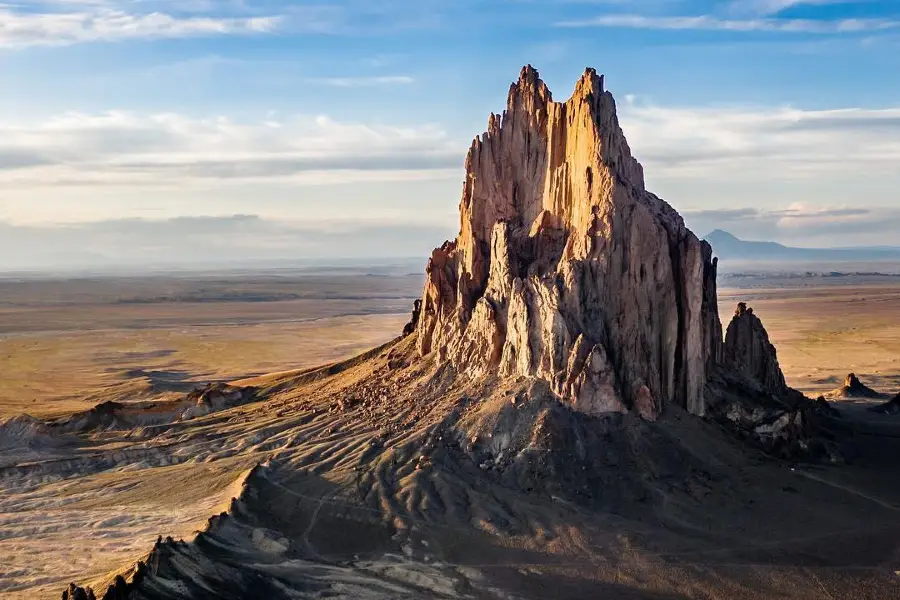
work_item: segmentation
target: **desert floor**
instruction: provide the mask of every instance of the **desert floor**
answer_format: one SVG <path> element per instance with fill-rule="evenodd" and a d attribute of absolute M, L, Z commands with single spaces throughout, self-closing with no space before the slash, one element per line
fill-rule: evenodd
<path fill-rule="evenodd" d="M 157 397 L 190 390 L 197 384 L 238 379 L 261 374 L 320 365 L 359 353 L 397 336 L 409 318 L 413 300 L 421 292 L 422 275 L 355 273 L 300 274 L 288 272 L 257 275 L 226 274 L 132 278 L 115 277 L 65 280 L 0 280 L 0 417 L 23 412 L 38 417 L 48 417 L 90 408 L 102 401 Z"/>
<path fill-rule="evenodd" d="M 409 317 L 410 305 L 421 289 L 421 275 L 309 274 L 288 272 L 258 275 L 173 276 L 64 280 L 0 281 L 0 416 L 24 413 L 43 418 L 89 408 L 102 401 L 162 396 L 191 390 L 196 384 L 230 380 L 323 364 L 351 356 L 396 337 Z M 847 373 L 854 372 L 876 390 L 893 394 L 900 389 L 900 283 L 892 279 L 885 283 L 755 279 L 740 282 L 740 289 L 730 280 L 720 289 L 719 302 L 723 323 L 726 327 L 734 304 L 746 300 L 763 319 L 790 385 L 812 396 L 837 388 Z"/>
<path fill-rule="evenodd" d="M 746 301 L 763 321 L 772 342 L 777 348 L 779 361 L 789 385 L 813 397 L 840 387 L 847 373 L 854 372 L 868 385 L 881 392 L 893 395 L 900 391 L 900 285 L 888 283 L 879 285 L 827 285 L 768 287 L 745 289 L 728 288 L 719 290 L 719 308 L 723 323 L 726 327 L 733 307 L 738 301 Z"/>
<path fill-rule="evenodd" d="M 113 278 L 65 281 L 0 281 L 0 418 L 23 412 L 45 417 L 91 407 L 101 401 L 176 395 L 204 382 L 233 380 L 322 364 L 358 353 L 398 336 L 423 283 L 420 274 L 279 273 L 248 275 L 165 276 L 135 279 Z M 55 445 L 38 425 L 19 433 L 34 437 L 33 454 L 18 458 L 0 445 L 0 458 L 10 464 L 0 499 L 0 595 L 12 598 L 57 597 L 67 582 L 100 580 L 143 556 L 159 534 L 189 538 L 238 494 L 249 469 L 281 447 L 286 456 L 313 442 L 299 472 L 324 473 L 366 449 L 359 436 L 342 437 L 347 415 L 318 408 L 334 404 L 329 386 L 357 384 L 364 389 L 367 374 L 351 372 L 334 382 L 312 383 L 274 395 L 269 403 L 250 404 L 159 435 L 132 439 L 130 430 L 101 433 L 72 445 Z M 900 282 L 759 280 L 721 286 L 719 305 L 725 325 L 736 302 L 747 301 L 764 321 L 791 385 L 811 395 L 835 388 L 850 370 L 881 392 L 897 392 L 900 384 Z M 807 511 L 805 498 L 816 497 L 820 519 L 830 523 L 829 510 L 848 518 L 825 531 L 842 550 L 857 540 L 887 561 L 880 544 L 895 552 L 896 493 L 891 480 L 876 477 L 871 470 L 812 469 L 795 473 L 750 463 L 743 467 L 746 477 L 777 481 L 743 502 L 757 502 L 761 512 L 724 514 L 715 523 L 736 523 L 750 532 L 760 528 L 757 514 L 774 514 L 789 505 Z M 300 520 L 298 539 L 311 546 L 363 525 L 348 526 L 343 514 L 332 523 L 326 498 L 337 494 L 318 476 L 290 482 L 275 471 L 271 485 L 288 486 L 298 506 L 282 506 L 287 524 L 312 514 L 308 526 Z M 355 425 L 373 435 L 387 415 L 415 413 L 425 428 L 431 406 L 414 398 L 415 407 L 387 405 Z M 437 589 L 445 583 L 433 568 L 411 563 L 406 574 L 422 587 Z M 775 522 L 758 537 L 795 542 L 805 525 Z M 822 585 L 838 595 L 858 580 L 824 569 Z M 674 416 L 671 425 L 679 439 L 697 440 L 694 421 Z M 357 572 L 347 583 L 363 590 L 378 587 Z M 622 526 L 627 544 L 645 525 L 630 521 Z M 552 502 L 535 509 L 540 518 L 565 507 Z M 666 585 L 687 575 L 677 570 L 665 571 Z M 278 547 L 279 540 L 252 539 L 261 548 Z M 674 511 L 681 504 L 665 495 L 664 509 Z M 737 494 L 728 485 L 718 484 L 718 494 Z M 821 527 L 810 542 L 821 546 Z M 606 531 L 606 522 L 584 526 Z M 522 579 L 522 571 L 510 571 L 510 578 Z M 885 531 L 872 534 L 872 521 Z M 549 586 L 545 597 L 560 597 Z M 613 512 L 602 519 L 623 520 Z M 789 584 L 787 574 L 775 584 Z"/>

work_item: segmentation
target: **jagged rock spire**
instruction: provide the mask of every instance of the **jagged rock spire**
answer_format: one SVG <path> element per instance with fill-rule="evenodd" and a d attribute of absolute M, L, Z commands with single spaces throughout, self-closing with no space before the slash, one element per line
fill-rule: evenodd
<path fill-rule="evenodd" d="M 741 372 L 759 384 L 763 390 L 776 396 L 784 396 L 789 390 L 777 359 L 777 353 L 761 321 L 744 302 L 739 302 L 736 308 L 734 316 L 726 331 L 724 353 L 724 362 L 732 370 Z"/>
<path fill-rule="evenodd" d="M 548 380 L 556 393 L 590 415 L 635 408 L 650 419 L 668 403 L 675 402 L 702 415 L 707 371 L 721 356 L 721 327 L 715 302 L 715 267 L 709 245 L 697 240 L 674 209 L 644 189 L 643 169 L 633 157 L 617 120 L 615 102 L 596 70 L 587 69 L 567 102 L 557 103 L 535 69 L 527 65 L 511 88 L 505 112 L 490 117 L 487 131 L 473 142 L 466 161 L 466 177 L 460 207 L 461 228 L 457 239 L 436 250 L 430 260 L 417 333 L 420 354 L 438 353 L 473 376 L 490 373 L 538 377 Z"/>

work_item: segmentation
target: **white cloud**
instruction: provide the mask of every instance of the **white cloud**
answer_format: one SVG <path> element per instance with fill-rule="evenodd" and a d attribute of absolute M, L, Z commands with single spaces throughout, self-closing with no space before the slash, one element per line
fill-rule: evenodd
<path fill-rule="evenodd" d="M 697 30 L 743 32 L 763 32 L 829 34 L 874 32 L 900 29 L 900 20 L 890 19 L 851 19 L 827 20 L 762 18 L 744 19 L 724 19 L 709 15 L 652 17 L 635 14 L 617 14 L 576 21 L 563 21 L 556 23 L 557 27 L 572 28 L 595 27 L 673 30 Z"/>
<path fill-rule="evenodd" d="M 679 108 L 627 102 L 620 106 L 620 117 L 630 144 L 652 177 L 715 180 L 728 180 L 738 176 L 763 180 L 804 180 L 812 178 L 826 179 L 853 176 L 862 178 L 872 174 L 894 174 L 900 161 L 900 108 L 870 109 L 806 110 L 791 108 Z"/>
<path fill-rule="evenodd" d="M 119 41 L 127 39 L 172 38 L 230 34 L 256 34 L 270 32 L 277 28 L 282 21 L 281 16 L 227 17 L 195 16 L 176 16 L 159 12 L 138 14 L 103 8 L 73 12 L 45 12 L 29 13 L 0 8 L 0 48 L 19 48 L 35 46 L 58 46 L 101 41 Z"/>
<path fill-rule="evenodd" d="M 728 7 L 730 12 L 737 14 L 768 15 L 772 15 L 780 13 L 792 8 L 800 6 L 821 6 L 858 3 L 865 0 L 732 0 Z"/>
<path fill-rule="evenodd" d="M 281 117 L 271 113 L 252 123 L 224 117 L 194 118 L 176 114 L 143 114 L 115 111 L 96 114 L 68 113 L 36 123 L 0 122 L 0 185 L 20 189 L 68 186 L 141 186 L 146 188 L 264 181 L 322 185 L 353 181 L 432 180 L 459 177 L 469 137 L 451 135 L 437 125 L 391 126 L 336 121 L 327 117 Z M 633 150 L 653 181 L 701 182 L 705 185 L 743 180 L 792 182 L 842 180 L 880 176 L 894 177 L 900 160 L 900 108 L 818 110 L 760 107 L 668 107 L 627 99 L 619 105 L 620 119 Z"/>
<path fill-rule="evenodd" d="M 399 127 L 338 122 L 324 116 L 274 120 L 270 118 L 254 123 L 240 123 L 224 117 L 194 119 L 178 114 L 141 115 L 129 112 L 110 112 L 94 115 L 71 113 L 31 125 L 0 122 L 0 184 L 22 188 L 83 185 L 178 186 L 208 182 L 285 181 L 310 184 L 344 183 L 349 181 L 418 180 L 458 176 L 466 147 L 435 126 Z"/>

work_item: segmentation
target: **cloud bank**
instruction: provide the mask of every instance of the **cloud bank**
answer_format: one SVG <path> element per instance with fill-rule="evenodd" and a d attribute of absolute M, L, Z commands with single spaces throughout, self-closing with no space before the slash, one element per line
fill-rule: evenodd
<path fill-rule="evenodd" d="M 440 178 L 459 174 L 465 145 L 434 125 L 388 126 L 341 122 L 323 116 L 241 123 L 222 116 L 198 119 L 176 114 L 138 114 L 130 112 L 110 112 L 99 114 L 66 114 L 30 126 L 0 121 L 0 184 L 29 188 L 42 187 L 123 185 L 161 187 L 232 181 L 286 181 L 310 184 L 364 180 Z"/>
<path fill-rule="evenodd" d="M 189 186 L 197 183 L 245 181 L 315 184 L 394 179 L 441 179 L 462 177 L 461 167 L 470 139 L 449 134 L 436 124 L 380 125 L 337 121 L 324 116 L 241 122 L 222 116 L 195 118 L 177 114 L 145 114 L 116 111 L 97 114 L 69 113 L 30 125 L 0 120 L 0 183 L 9 188 L 69 186 Z M 738 175 L 797 182 L 813 178 L 895 173 L 900 160 L 900 108 L 808 111 L 789 107 L 713 108 L 668 107 L 631 100 L 620 105 L 620 119 L 637 156 L 654 178 L 724 180 Z"/>
<path fill-rule="evenodd" d="M 0 271 L 94 269 L 121 267 L 236 267 L 265 261 L 277 267 L 311 261 L 324 263 L 352 259 L 372 264 L 379 260 L 401 257 L 421 257 L 422 268 L 429 251 L 442 240 L 455 235 L 451 227 L 432 226 L 419 223 L 385 223 L 349 220 L 305 223 L 264 219 L 255 215 L 224 216 L 184 217 L 157 220 L 121 219 L 88 223 L 34 226 L 16 225 L 0 222 Z"/>
<path fill-rule="evenodd" d="M 640 103 L 632 100 L 621 106 L 621 119 L 627 136 L 639 159 L 648 166 L 648 172 L 656 176 L 691 178 L 731 178 L 735 175 L 753 174 L 760 179 L 802 180 L 811 177 L 863 176 L 873 173 L 895 172 L 900 158 L 900 108 L 872 109 L 806 110 L 789 107 L 680 108 Z"/>

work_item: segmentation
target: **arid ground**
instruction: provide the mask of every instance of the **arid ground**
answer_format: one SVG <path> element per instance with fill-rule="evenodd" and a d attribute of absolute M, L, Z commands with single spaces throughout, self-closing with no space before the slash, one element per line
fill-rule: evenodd
<path fill-rule="evenodd" d="M 255 275 L 221 273 L 217 274 L 164 275 L 140 278 L 102 277 L 65 280 L 32 279 L 26 280 L 0 279 L 0 417 L 23 412 L 39 418 L 88 409 L 102 401 L 147 398 L 188 391 L 196 385 L 324 364 L 362 352 L 394 337 L 408 319 L 413 301 L 421 289 L 422 276 L 397 273 L 337 270 L 317 273 L 271 272 Z"/>
<path fill-rule="evenodd" d="M 186 582 L 206 559 L 197 549 L 219 548 L 225 564 L 247 565 L 266 577 L 301 577 L 296 584 L 361 598 L 468 598 L 485 580 L 528 590 L 529 597 L 583 597 L 603 589 L 613 597 L 676 598 L 653 590 L 666 589 L 709 598 L 762 597 L 786 589 L 795 597 L 817 597 L 809 582 L 819 582 L 825 597 L 889 598 L 896 559 L 898 489 L 871 468 L 807 467 L 794 471 L 746 453 L 675 410 L 660 428 L 629 420 L 596 443 L 611 478 L 590 485 L 615 493 L 591 517 L 551 490 L 530 497 L 513 494 L 502 470 L 461 462 L 442 434 L 449 425 L 468 431 L 466 439 L 483 439 L 497 416 L 544 410 L 538 397 L 518 405 L 506 395 L 467 405 L 472 390 L 450 388 L 415 367 L 396 369 L 403 346 L 345 366 L 337 377 L 299 370 L 351 356 L 397 337 L 422 284 L 419 274 L 279 273 L 266 275 L 164 276 L 154 278 L 0 282 L 0 419 L 24 412 L 44 418 L 89 409 L 101 402 L 177 397 L 206 382 L 239 380 L 265 391 L 266 401 L 239 406 L 190 421 L 113 427 L 80 437 L 65 422 L 53 431 L 36 421 L 9 421 L 0 439 L 0 557 L 0 594 L 13 598 L 56 597 L 71 580 L 105 589 L 114 574 L 145 556 L 158 535 L 188 539 L 205 527 L 205 545 L 166 546 L 164 559 L 178 565 Z M 900 281 L 790 279 L 724 279 L 719 302 L 724 321 L 736 301 L 748 301 L 769 330 L 790 384 L 811 395 L 834 389 L 851 370 L 878 391 L 896 393 L 900 384 Z M 253 585 L 240 568 L 201 585 Z M 450 408 L 421 398 L 459 403 L 460 424 L 443 422 Z M 782 514 L 807 514 L 810 524 L 777 519 Z M 542 486 L 543 479 L 509 470 L 528 485 Z M 401 395 L 382 374 L 401 373 Z M 232 517 L 214 525 L 206 519 L 227 509 Z M 577 459 L 560 456 L 561 478 Z M 584 428 L 577 417 L 565 417 L 574 432 Z M 426 482 L 433 464 L 436 471 L 437 488 Z M 499 531 L 510 547 L 494 548 Z"/>
<path fill-rule="evenodd" d="M 410 306 L 421 290 L 421 274 L 383 274 L 275 272 L 259 275 L 226 274 L 60 280 L 0 280 L 0 417 L 24 412 L 37 417 L 53 416 L 89 408 L 103 401 L 152 397 L 191 390 L 196 385 L 320 365 L 360 353 L 395 337 L 409 317 Z M 789 384 L 812 397 L 838 387 L 846 374 L 853 371 L 872 387 L 889 393 L 900 389 L 900 278 L 778 278 L 725 278 L 719 293 L 720 312 L 725 316 L 738 301 L 748 301 L 767 326 Z"/>
<path fill-rule="evenodd" d="M 731 307 L 739 301 L 747 301 L 763 321 L 778 352 L 779 362 L 789 385 L 813 397 L 838 388 L 848 373 L 853 372 L 874 389 L 893 395 L 900 390 L 900 279 L 892 277 L 882 281 L 850 279 L 837 282 L 821 278 L 790 279 L 777 281 L 763 278 L 741 288 L 729 287 L 734 283 L 727 280 L 719 292 L 719 307 L 723 318 L 728 315 Z"/>

